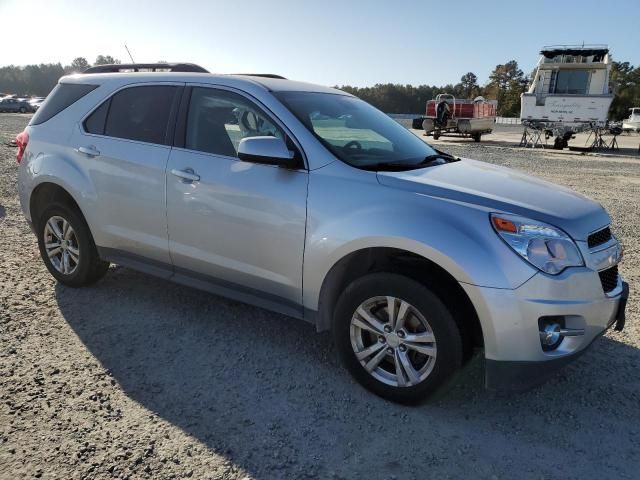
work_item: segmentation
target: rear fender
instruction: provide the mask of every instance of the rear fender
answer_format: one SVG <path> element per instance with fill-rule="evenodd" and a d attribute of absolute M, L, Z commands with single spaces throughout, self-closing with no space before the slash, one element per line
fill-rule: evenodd
<path fill-rule="evenodd" d="M 39 186 L 48 183 L 56 185 L 65 190 L 75 201 L 88 224 L 97 242 L 96 230 L 91 223 L 91 212 L 97 201 L 96 191 L 89 175 L 72 160 L 60 155 L 41 153 L 31 160 L 25 170 L 22 181 L 25 190 L 26 204 L 22 206 L 26 217 L 32 221 L 30 207 L 31 197 Z"/>

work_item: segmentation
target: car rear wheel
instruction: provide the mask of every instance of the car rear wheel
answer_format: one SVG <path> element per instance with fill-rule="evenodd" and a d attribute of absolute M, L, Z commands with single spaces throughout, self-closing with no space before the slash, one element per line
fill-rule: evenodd
<path fill-rule="evenodd" d="M 24 107 L 20 107 L 19 112 L 24 114 L 25 113 L 27 112 L 26 108 Z"/>
<path fill-rule="evenodd" d="M 48 270 L 59 282 L 69 286 L 76 287 L 88 285 L 96 281 L 104 275 L 108 269 L 110 263 L 100 260 L 90 231 L 82 215 L 73 208 L 64 204 L 53 204 L 44 210 L 37 221 L 37 230 L 38 242 L 41 256 Z"/>
<path fill-rule="evenodd" d="M 341 296 L 336 306 L 333 321 L 334 340 L 344 365 L 362 385 L 384 398 L 403 403 L 417 403 L 442 386 L 462 364 L 462 340 L 455 321 L 443 302 L 425 286 L 402 275 L 386 273 L 376 273 L 364 276 L 350 284 Z"/>

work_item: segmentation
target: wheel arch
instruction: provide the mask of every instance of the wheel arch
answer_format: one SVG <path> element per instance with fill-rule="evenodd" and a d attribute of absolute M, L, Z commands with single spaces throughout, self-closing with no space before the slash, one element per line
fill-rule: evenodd
<path fill-rule="evenodd" d="M 445 269 L 433 261 L 415 253 L 403 249 L 387 247 L 369 247 L 354 251 L 344 256 L 333 265 L 323 280 L 319 295 L 317 315 L 315 321 L 318 331 L 329 330 L 335 306 L 341 293 L 349 283 L 366 274 L 377 272 L 385 272 L 401 274 L 419 282 L 434 291 L 452 313 L 462 334 L 465 357 L 469 356 L 474 348 L 483 345 L 482 327 L 477 313 L 468 295 L 455 278 Z"/>
<path fill-rule="evenodd" d="M 29 211 L 34 227 L 37 227 L 37 223 L 39 219 L 39 214 L 50 204 L 56 202 L 62 203 L 71 207 L 78 211 L 86 222 L 86 217 L 82 209 L 77 201 L 71 193 L 64 187 L 56 183 L 49 181 L 44 181 L 36 186 L 32 191 L 29 200 Z"/>

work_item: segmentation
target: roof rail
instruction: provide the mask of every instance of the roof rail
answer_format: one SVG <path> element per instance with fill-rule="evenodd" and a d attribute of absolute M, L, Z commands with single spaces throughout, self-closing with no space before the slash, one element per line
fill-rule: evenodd
<path fill-rule="evenodd" d="M 261 77 L 265 78 L 282 79 L 286 79 L 286 78 L 280 75 L 274 74 L 270 74 L 266 73 L 262 74 L 258 73 L 236 73 L 238 74 L 233 74 L 231 75 L 246 76 Z"/>
<path fill-rule="evenodd" d="M 99 65 L 88 68 L 83 72 L 84 74 L 97 73 L 114 73 L 141 72 L 139 71 L 148 72 L 186 72 L 209 73 L 206 69 L 198 65 L 190 63 L 135 63 L 131 64 L 113 64 Z"/>

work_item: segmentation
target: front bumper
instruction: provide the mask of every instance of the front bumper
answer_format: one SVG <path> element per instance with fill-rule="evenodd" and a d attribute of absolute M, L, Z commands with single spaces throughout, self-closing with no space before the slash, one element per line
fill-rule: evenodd
<path fill-rule="evenodd" d="M 629 292 L 628 285 L 619 278 L 617 288 L 605 295 L 598 275 L 593 270 L 583 267 L 568 270 L 555 278 L 539 273 L 515 290 L 480 287 L 462 284 L 478 313 L 483 333 L 486 363 L 485 383 L 488 388 L 503 390 L 521 390 L 539 383 L 563 366 L 576 358 L 586 350 L 590 344 L 615 323 L 617 329 L 624 328 L 626 300 Z M 568 329 L 583 330 L 582 335 L 565 337 L 556 349 L 544 352 L 541 344 L 538 320 L 542 317 L 557 317 L 562 319 Z"/>

